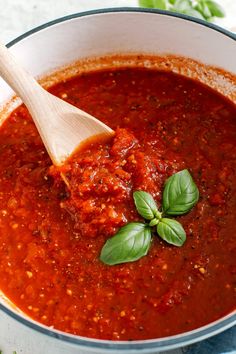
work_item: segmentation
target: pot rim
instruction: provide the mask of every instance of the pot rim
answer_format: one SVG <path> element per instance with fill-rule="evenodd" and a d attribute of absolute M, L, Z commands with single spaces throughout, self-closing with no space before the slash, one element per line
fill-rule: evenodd
<path fill-rule="evenodd" d="M 210 337 L 219 333 L 231 327 L 236 324 L 236 310 L 214 322 L 191 331 L 176 335 L 162 338 L 144 340 L 128 341 L 119 341 L 103 340 L 78 336 L 57 330 L 46 326 L 15 312 L 9 308 L 0 303 L 0 309 L 14 319 L 31 329 L 53 338 L 59 339 L 69 344 L 73 344 L 81 348 L 102 353 L 108 351 L 121 352 L 136 352 L 137 350 L 143 353 L 151 353 L 157 350 L 168 350 L 191 344 Z M 236 42 L 236 34 L 211 23 L 187 15 L 161 10 L 133 7 L 118 7 L 112 8 L 99 9 L 76 13 L 59 18 L 36 27 L 28 31 L 9 42 L 6 46 L 9 48 L 33 34 L 59 23 L 82 17 L 107 13 L 119 13 L 123 12 L 138 13 L 149 13 L 174 17 L 196 23 L 223 34 Z"/>
<path fill-rule="evenodd" d="M 56 24 L 77 18 L 92 15 L 96 15 L 106 13 L 134 12 L 135 13 L 150 13 L 169 16 L 172 17 L 181 18 L 188 21 L 197 23 L 221 33 L 236 41 L 236 34 L 219 26 L 209 22 L 187 15 L 173 12 L 165 10 L 153 9 L 149 8 L 129 7 L 118 7 L 112 8 L 104 8 L 75 13 L 70 15 L 64 16 L 54 20 L 47 22 L 32 29 L 24 33 L 11 41 L 6 45 L 8 48 L 14 45 L 20 41 L 31 35 L 44 29 L 52 26 Z"/>

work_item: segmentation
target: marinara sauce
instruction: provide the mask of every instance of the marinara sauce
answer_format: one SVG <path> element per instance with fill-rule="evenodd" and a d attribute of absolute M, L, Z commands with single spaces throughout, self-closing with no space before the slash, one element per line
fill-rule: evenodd
<path fill-rule="evenodd" d="M 18 307 L 34 319 L 63 331 L 88 337 L 116 340 L 134 340 L 163 337 L 194 329 L 224 316 L 236 308 L 236 226 L 235 221 L 236 107 L 218 94 L 198 83 L 175 74 L 145 69 L 128 68 L 87 73 L 51 87 L 51 92 L 97 117 L 116 131 L 115 137 L 106 142 L 95 141 L 78 152 L 62 169 L 70 181 L 70 191 L 58 177 L 26 108 L 22 105 L 14 111 L 0 129 L 0 288 Z M 107 239 L 116 233 L 119 228 L 131 220 L 141 220 L 135 211 L 132 195 L 135 190 L 145 190 L 152 194 L 160 206 L 164 182 L 170 175 L 184 168 L 189 169 L 200 192 L 200 199 L 197 205 L 187 214 L 178 218 L 186 230 L 187 240 L 183 247 L 177 248 L 166 243 L 154 236 L 149 254 L 138 261 L 115 266 L 104 265 L 99 259 L 101 249 Z"/>

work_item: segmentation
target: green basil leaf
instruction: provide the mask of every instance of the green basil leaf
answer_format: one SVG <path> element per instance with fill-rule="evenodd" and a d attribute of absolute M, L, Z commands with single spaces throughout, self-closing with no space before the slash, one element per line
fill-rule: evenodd
<path fill-rule="evenodd" d="M 202 14 L 205 19 L 211 18 L 212 16 L 211 12 L 208 6 L 205 1 L 206 0 L 204 0 L 200 1 L 195 7 L 195 11 L 196 10 Z"/>
<path fill-rule="evenodd" d="M 154 9 L 155 8 L 157 8 L 163 10 L 167 10 L 169 8 L 168 5 L 168 1 L 164 0 L 153 0 Z"/>
<path fill-rule="evenodd" d="M 152 8 L 154 7 L 153 2 L 153 0 L 139 0 L 139 6 L 141 7 Z"/>
<path fill-rule="evenodd" d="M 163 198 L 163 203 L 162 205 L 164 213 L 168 215 L 181 215 L 187 213 L 197 202 L 199 198 L 199 193 L 198 189 L 191 176 L 187 169 L 185 169 L 175 174 L 168 178 L 166 182 L 164 187 Z"/>
<path fill-rule="evenodd" d="M 140 215 L 145 219 L 147 220 L 151 220 L 155 218 L 155 217 L 158 213 L 158 209 L 156 204 L 152 196 L 148 193 L 144 191 L 137 191 L 133 193 L 134 202 L 137 210 Z"/>
<path fill-rule="evenodd" d="M 147 254 L 150 247 L 151 241 L 151 229 L 147 224 L 137 222 L 133 222 L 126 225 L 119 230 L 116 235 L 106 241 L 106 242 L 102 249 L 100 256 L 100 260 L 104 263 L 108 265 L 112 265 L 135 261 L 139 259 Z"/>
<path fill-rule="evenodd" d="M 168 243 L 179 247 L 183 245 L 186 239 L 186 235 L 185 231 L 180 223 L 175 220 L 166 218 L 162 218 L 158 225 L 157 226 L 157 232 L 160 237 Z"/>
<path fill-rule="evenodd" d="M 207 0 L 206 2 L 206 6 L 207 5 L 209 10 L 210 10 L 212 16 L 217 17 L 225 17 L 225 15 L 226 15 L 224 10 L 219 4 L 212 0 Z"/>
<path fill-rule="evenodd" d="M 176 0 L 174 6 L 173 10 L 175 10 L 177 12 L 181 12 L 186 11 L 192 8 L 192 4 L 190 0 Z"/>
<path fill-rule="evenodd" d="M 205 19 L 201 13 L 195 9 L 191 8 L 188 8 L 190 9 L 185 9 L 187 10 L 181 12 L 184 14 L 190 16 L 195 17 L 202 20 L 206 20 Z"/>

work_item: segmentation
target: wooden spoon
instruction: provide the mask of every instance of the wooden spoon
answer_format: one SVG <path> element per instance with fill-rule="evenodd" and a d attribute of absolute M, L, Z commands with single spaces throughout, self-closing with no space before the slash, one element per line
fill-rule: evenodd
<path fill-rule="evenodd" d="M 41 87 L 34 78 L 30 75 L 19 65 L 14 57 L 6 47 L 0 43 L 0 75 L 20 97 L 27 107 L 34 121 L 45 146 L 53 163 L 58 166 L 62 164 L 70 156 L 80 143 L 93 136 L 102 134 L 113 135 L 113 130 L 92 116 L 85 112 L 52 95 Z"/>

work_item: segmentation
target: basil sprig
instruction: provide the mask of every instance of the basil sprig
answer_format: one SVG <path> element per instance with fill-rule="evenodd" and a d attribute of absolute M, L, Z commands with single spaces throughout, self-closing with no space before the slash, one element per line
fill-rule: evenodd
<path fill-rule="evenodd" d="M 225 17 L 225 11 L 216 1 L 212 0 L 139 0 L 139 5 L 142 7 L 153 8 L 157 8 L 163 10 L 167 10 L 180 13 L 191 16 L 208 21 L 212 21 L 215 17 Z"/>
<path fill-rule="evenodd" d="M 175 174 L 168 178 L 164 186 L 162 209 L 159 210 L 157 205 L 152 196 L 148 193 L 144 191 L 135 191 L 133 194 L 134 201 L 137 211 L 147 222 L 132 222 L 122 227 L 112 238 L 108 239 L 102 249 L 100 256 L 100 260 L 107 265 L 112 265 L 135 261 L 146 255 L 150 247 L 153 233 L 157 234 L 161 238 L 168 243 L 179 247 L 183 245 L 186 239 L 186 234 L 184 229 L 178 221 L 165 216 L 181 215 L 189 212 L 199 199 L 199 191 L 189 172 L 185 169 Z"/>

